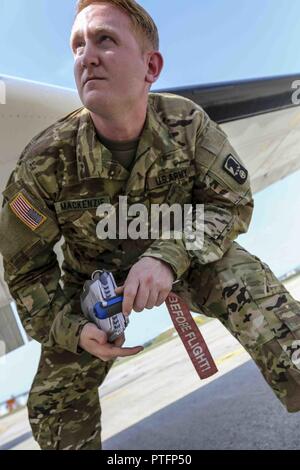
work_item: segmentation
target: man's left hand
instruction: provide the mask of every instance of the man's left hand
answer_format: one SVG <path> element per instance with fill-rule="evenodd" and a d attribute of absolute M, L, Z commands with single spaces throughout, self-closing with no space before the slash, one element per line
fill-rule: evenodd
<path fill-rule="evenodd" d="M 116 295 L 123 293 L 124 298 L 123 303 L 123 314 L 127 316 L 131 313 L 132 309 L 137 312 L 140 312 L 145 309 L 151 309 L 155 306 L 160 306 L 165 300 L 171 291 L 175 276 L 171 267 L 163 261 L 150 257 L 144 257 L 132 266 L 124 285 L 116 289 Z"/>

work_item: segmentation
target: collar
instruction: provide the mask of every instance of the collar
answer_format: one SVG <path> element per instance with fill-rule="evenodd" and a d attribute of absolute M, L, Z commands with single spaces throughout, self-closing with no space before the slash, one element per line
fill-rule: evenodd
<path fill-rule="evenodd" d="M 181 148 L 171 135 L 170 130 L 160 117 L 159 113 L 155 108 L 155 94 L 149 94 L 148 106 L 146 120 L 144 128 L 140 138 L 134 165 L 130 173 L 116 162 L 113 162 L 111 152 L 100 142 L 89 111 L 84 107 L 81 111 L 77 136 L 77 146 L 76 151 L 77 155 L 78 175 L 80 181 L 93 178 L 107 178 L 127 181 L 125 192 L 135 194 L 145 190 L 145 175 L 157 159 L 167 156 Z"/>

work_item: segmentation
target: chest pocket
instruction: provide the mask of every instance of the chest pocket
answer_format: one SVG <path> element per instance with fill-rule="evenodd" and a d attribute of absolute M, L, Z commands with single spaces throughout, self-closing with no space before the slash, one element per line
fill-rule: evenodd
<path fill-rule="evenodd" d="M 192 202 L 192 198 L 193 178 L 195 174 L 194 167 L 191 166 L 187 167 L 175 168 L 156 173 L 149 174 L 147 180 L 147 194 L 150 204 L 161 204 L 165 203 L 170 204 L 187 204 Z"/>
<path fill-rule="evenodd" d="M 96 235 L 96 230 L 99 219 L 96 215 L 96 210 L 91 211 L 89 210 L 69 210 L 58 215 L 59 220 L 61 227 L 62 233 L 67 243 L 88 247 L 93 246 L 99 242 Z"/>
<path fill-rule="evenodd" d="M 63 230 L 65 239 L 73 243 L 78 243 L 78 242 L 87 246 L 91 243 L 95 244 L 97 240 L 96 235 L 96 229 L 98 221 L 96 214 L 92 214 L 90 211 L 78 212 L 74 213 L 69 213 L 67 220 L 65 217 L 64 230 Z"/>
<path fill-rule="evenodd" d="M 88 249 L 96 250 L 99 255 L 106 250 L 111 250 L 115 248 L 113 241 L 107 240 L 102 237 L 97 235 L 97 225 L 106 217 L 98 217 L 96 213 L 98 209 L 92 209 L 88 210 L 67 211 L 58 216 L 62 227 L 62 232 L 67 243 Z"/>

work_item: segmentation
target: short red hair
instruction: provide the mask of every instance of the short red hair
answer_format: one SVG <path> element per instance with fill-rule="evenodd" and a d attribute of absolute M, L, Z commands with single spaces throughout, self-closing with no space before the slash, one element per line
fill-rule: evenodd
<path fill-rule="evenodd" d="M 77 15 L 85 8 L 94 3 L 108 3 L 113 5 L 125 12 L 129 17 L 132 23 L 134 31 L 143 41 L 142 48 L 144 49 L 151 48 L 155 50 L 159 50 L 159 36 L 157 26 L 152 18 L 143 7 L 133 0 L 79 0 L 77 3 Z"/>

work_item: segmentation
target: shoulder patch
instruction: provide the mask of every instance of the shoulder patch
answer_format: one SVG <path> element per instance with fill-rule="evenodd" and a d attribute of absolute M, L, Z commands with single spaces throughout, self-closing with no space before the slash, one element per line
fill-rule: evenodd
<path fill-rule="evenodd" d="M 34 207 L 20 191 L 9 204 L 10 208 L 19 219 L 33 231 L 34 231 L 44 223 L 47 219 L 47 217 Z"/>
<path fill-rule="evenodd" d="M 223 167 L 227 173 L 233 177 L 240 185 L 244 184 L 247 180 L 248 176 L 248 172 L 244 166 L 239 162 L 237 160 L 232 154 L 229 154 L 226 159 L 224 163 Z"/>

